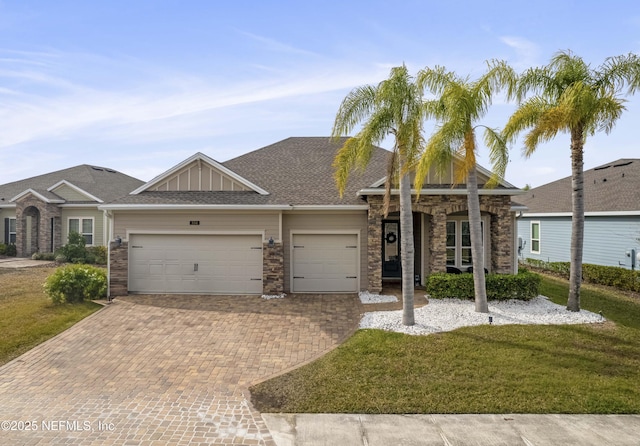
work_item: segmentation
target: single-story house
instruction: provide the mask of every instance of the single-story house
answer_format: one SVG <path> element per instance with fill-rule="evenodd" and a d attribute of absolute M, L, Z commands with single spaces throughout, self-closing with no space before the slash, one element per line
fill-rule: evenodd
<path fill-rule="evenodd" d="M 111 230 L 109 283 L 111 296 L 135 293 L 263 294 L 298 293 L 349 293 L 364 290 L 379 292 L 384 281 L 400 278 L 398 190 L 394 190 L 389 216 L 384 217 L 382 208 L 388 151 L 377 147 L 366 170 L 354 173 L 343 197 L 339 196 L 334 180 L 332 164 L 337 150 L 344 141 L 332 142 L 326 137 L 289 138 L 222 163 L 201 153 L 197 153 L 123 197 L 99 206 L 107 215 Z M 452 169 L 441 179 L 430 173 L 419 199 L 414 203 L 415 277 L 420 283 L 432 272 L 444 272 L 448 265 L 467 269 L 471 264 L 466 185 L 452 186 Z M 497 188 L 480 190 L 487 270 L 498 273 L 513 273 L 517 270 L 515 213 L 510 198 L 520 190 L 504 181 Z M 478 167 L 479 183 L 485 182 L 491 173 Z"/>
<path fill-rule="evenodd" d="M 631 257 L 626 255 L 630 249 L 640 247 L 640 159 L 619 159 L 584 172 L 584 186 L 585 220 L 583 262 L 593 264 L 631 268 Z M 529 258 L 546 261 L 570 261 L 570 250 L 572 207 L 572 196 L 571 177 L 567 177 L 529 190 L 524 194 L 517 197 L 518 202 L 529 208 L 518 217 L 519 255 L 521 259 Z"/>
<path fill-rule="evenodd" d="M 87 246 L 106 246 L 110 232 L 106 215 L 98 206 L 127 194 L 144 182 L 109 168 L 87 165 L 80 165 L 69 168 L 22 180 L 0 185 L 0 241 L 6 244 L 16 244 L 17 257 L 27 257 L 37 252 L 53 252 L 67 242 L 69 231 L 76 231 L 83 235 Z"/>

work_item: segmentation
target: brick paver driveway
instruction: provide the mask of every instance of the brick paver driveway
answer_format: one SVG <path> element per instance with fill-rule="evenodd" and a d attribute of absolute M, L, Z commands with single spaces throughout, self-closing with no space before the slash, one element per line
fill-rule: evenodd
<path fill-rule="evenodd" d="M 0 445 L 82 444 L 87 445 L 222 445 L 233 444 L 274 445 L 273 441 L 261 418 L 248 401 L 248 385 L 309 361 L 338 345 L 357 327 L 362 307 L 355 295 L 328 296 L 300 295 L 281 299 L 267 300 L 251 296 L 134 296 L 122 298 L 58 336 L 0 368 Z"/>

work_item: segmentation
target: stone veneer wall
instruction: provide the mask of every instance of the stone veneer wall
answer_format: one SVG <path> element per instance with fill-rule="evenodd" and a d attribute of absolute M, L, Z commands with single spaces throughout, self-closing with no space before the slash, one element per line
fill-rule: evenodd
<path fill-rule="evenodd" d="M 268 242 L 263 243 L 263 295 L 278 295 L 284 293 L 284 251 L 283 244 L 280 242 L 275 243 L 273 247 L 269 247 Z"/>
<path fill-rule="evenodd" d="M 50 252 L 52 243 L 51 236 L 51 219 L 54 218 L 53 244 L 55 249 L 61 246 L 62 242 L 61 237 L 61 210 L 57 205 L 46 203 L 30 194 L 17 202 L 16 211 L 16 248 L 18 257 L 27 257 L 36 252 Z M 33 217 L 36 221 L 33 222 L 31 232 L 31 246 L 27 246 L 26 228 L 27 216 Z"/>
<path fill-rule="evenodd" d="M 128 294 L 128 242 L 123 241 L 120 245 L 114 242 L 110 242 L 110 273 L 109 277 L 110 293 L 110 297 L 122 296 Z"/>
<path fill-rule="evenodd" d="M 453 213 L 467 211 L 467 195 L 425 195 L 420 197 L 419 201 L 413 203 L 413 211 L 427 214 L 431 216 L 431 223 L 428 228 L 429 234 L 429 263 L 427 270 L 432 273 L 446 271 L 446 224 L 447 216 Z M 490 214 L 491 261 L 491 271 L 495 273 L 513 273 L 513 217 L 510 210 L 510 197 L 505 195 L 480 195 L 480 210 Z M 373 195 L 366 198 L 369 204 L 368 219 L 368 247 L 369 291 L 374 292 L 380 292 L 382 285 L 382 246 L 381 227 L 383 215 L 383 196 Z M 397 212 L 399 208 L 399 200 L 398 196 L 392 196 L 389 212 Z"/>

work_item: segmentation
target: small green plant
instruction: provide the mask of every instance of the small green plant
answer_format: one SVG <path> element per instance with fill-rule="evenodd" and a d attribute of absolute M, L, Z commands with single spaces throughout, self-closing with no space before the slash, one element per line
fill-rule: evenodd
<path fill-rule="evenodd" d="M 78 265 L 68 265 L 57 269 L 54 274 L 48 277 L 44 285 L 45 292 L 51 298 L 54 303 L 71 303 L 80 302 L 87 300 L 97 299 L 106 297 L 107 287 L 107 282 L 106 273 L 104 269 L 88 265 L 76 264 Z"/>
<path fill-rule="evenodd" d="M 487 298 L 490 300 L 506 300 L 510 299 L 529 300 L 534 298 L 539 295 L 540 276 L 534 273 L 524 270 L 515 275 L 505 274 L 488 274 L 486 277 L 486 284 Z M 474 286 L 472 274 L 451 274 L 441 273 L 430 275 L 426 283 L 426 291 L 433 298 L 449 298 L 474 299 Z"/>
<path fill-rule="evenodd" d="M 53 253 L 41 253 L 37 252 L 39 253 L 34 253 L 32 256 L 32 260 L 44 260 L 51 261 L 55 260 L 55 254 Z"/>
<path fill-rule="evenodd" d="M 15 244 L 9 244 L 8 246 L 7 244 L 5 255 L 15 257 L 17 254 L 17 249 Z"/>
<path fill-rule="evenodd" d="M 16 244 L 10 244 L 0 243 L 0 255 L 13 256 L 15 257 L 17 254 L 17 249 L 15 245 Z"/>
<path fill-rule="evenodd" d="M 92 263 L 100 265 L 107 265 L 107 248 L 104 246 L 92 246 L 87 248 L 86 248 L 88 253 L 87 258 L 87 263 Z M 94 261 L 88 261 L 92 259 Z"/>
<path fill-rule="evenodd" d="M 64 256 L 70 263 L 85 263 L 85 260 L 87 253 L 85 246 L 85 240 L 82 235 L 75 231 L 70 231 L 68 238 L 68 243 L 57 250 L 56 253 Z"/>

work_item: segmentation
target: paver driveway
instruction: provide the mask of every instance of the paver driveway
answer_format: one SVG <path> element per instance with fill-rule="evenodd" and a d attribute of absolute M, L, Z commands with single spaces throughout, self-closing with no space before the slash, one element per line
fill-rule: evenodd
<path fill-rule="evenodd" d="M 0 445 L 82 444 L 87 445 L 220 445 L 235 444 L 274 445 L 273 441 L 263 421 L 248 401 L 248 385 L 311 360 L 339 344 L 357 327 L 362 307 L 355 295 L 328 296 L 298 295 L 281 299 L 267 300 L 251 296 L 133 296 L 122 298 L 63 333 L 0 368 Z"/>

